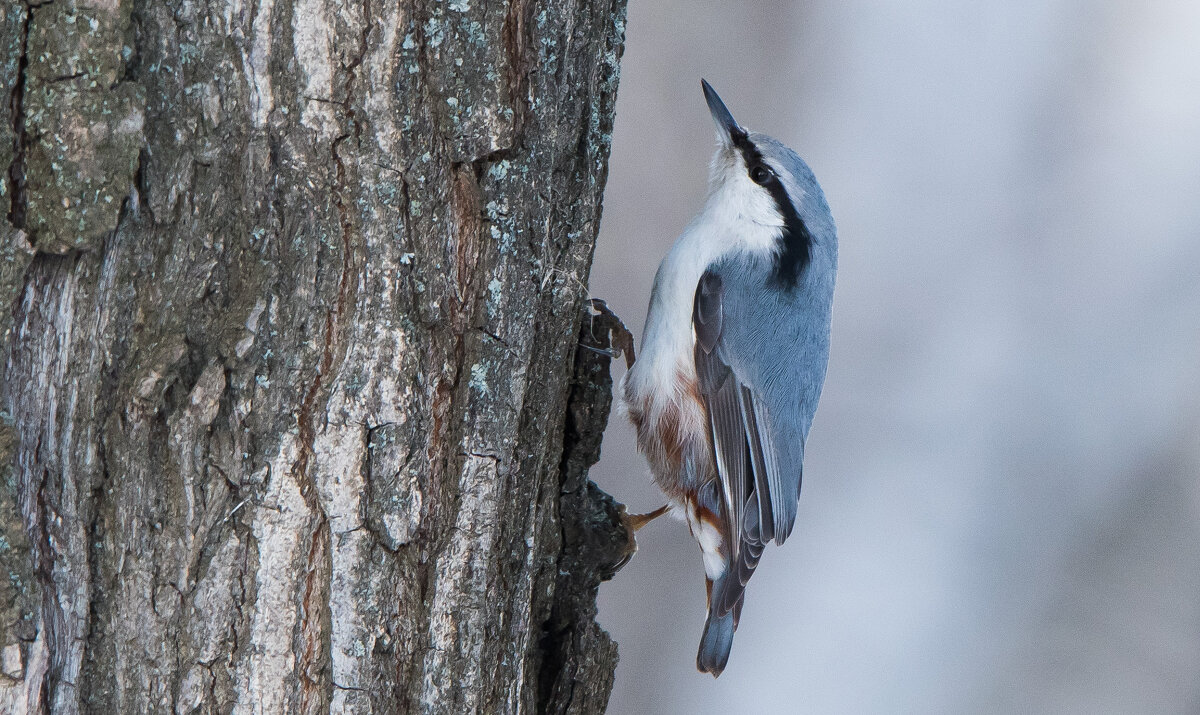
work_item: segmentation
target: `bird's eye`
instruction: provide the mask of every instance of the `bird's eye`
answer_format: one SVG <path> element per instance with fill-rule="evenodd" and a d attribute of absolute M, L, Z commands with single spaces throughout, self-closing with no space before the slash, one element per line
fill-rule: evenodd
<path fill-rule="evenodd" d="M 758 185 L 763 185 L 767 183 L 772 175 L 772 172 L 768 168 L 761 164 L 757 164 L 749 169 L 750 178 Z"/>

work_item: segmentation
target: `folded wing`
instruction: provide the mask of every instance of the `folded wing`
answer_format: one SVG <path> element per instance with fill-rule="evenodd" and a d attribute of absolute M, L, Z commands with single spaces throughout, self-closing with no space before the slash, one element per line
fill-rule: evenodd
<path fill-rule="evenodd" d="M 696 289 L 693 313 L 695 340 L 694 354 L 700 390 L 708 407 L 710 434 L 719 478 L 729 554 L 729 571 L 720 589 L 714 589 L 710 607 L 715 615 L 722 616 L 736 607 L 768 541 L 783 543 L 794 524 L 802 465 L 789 463 L 779 441 L 804 437 L 783 432 L 787 421 L 775 419 L 750 375 L 740 374 L 733 367 L 755 358 L 755 351 L 761 348 L 733 336 L 748 334 L 730 324 L 740 317 L 727 311 L 726 285 L 719 273 L 710 269 L 704 273 Z"/>

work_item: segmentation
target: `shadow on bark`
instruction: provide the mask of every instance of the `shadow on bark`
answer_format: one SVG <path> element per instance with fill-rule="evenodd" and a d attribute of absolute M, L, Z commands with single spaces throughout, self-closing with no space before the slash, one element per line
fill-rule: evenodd
<path fill-rule="evenodd" d="M 539 645 L 543 658 L 539 675 L 538 713 L 603 713 L 611 690 L 618 654 L 615 642 L 596 622 L 599 583 L 612 578 L 627 560 L 634 545 L 620 517 L 624 508 L 587 478 L 589 468 L 599 460 L 603 434 L 612 407 L 611 357 L 583 346 L 604 350 L 611 347 L 613 330 L 619 327 L 612 315 L 592 315 L 588 310 L 583 318 L 568 402 L 560 477 L 561 490 L 560 503 L 562 544 L 550 616 L 544 625 Z"/>

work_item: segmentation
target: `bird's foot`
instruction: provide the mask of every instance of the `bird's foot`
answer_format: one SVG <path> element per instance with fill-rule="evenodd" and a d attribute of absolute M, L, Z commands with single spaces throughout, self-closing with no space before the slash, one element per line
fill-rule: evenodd
<path fill-rule="evenodd" d="M 622 510 L 622 520 L 628 531 L 632 535 L 652 521 L 666 513 L 670 509 L 670 504 L 666 504 L 650 512 L 638 514 L 628 514 Z"/>
<path fill-rule="evenodd" d="M 626 552 L 615 568 L 614 572 L 623 568 L 636 553 L 638 548 L 636 537 L 636 532 L 669 510 L 670 505 L 668 504 L 650 512 L 632 515 L 627 513 L 624 504 L 619 507 L 620 519 L 628 535 L 627 541 L 628 545 Z"/>
<path fill-rule="evenodd" d="M 602 334 L 607 333 L 607 341 L 602 338 L 602 342 L 608 342 L 607 346 L 600 346 L 582 345 L 589 350 L 613 358 L 624 355 L 627 368 L 631 368 L 635 362 L 634 341 L 632 334 L 616 314 L 609 308 L 604 300 L 593 298 L 590 302 L 591 308 L 597 314 L 592 317 L 593 325 L 593 332 L 597 326 Z"/>

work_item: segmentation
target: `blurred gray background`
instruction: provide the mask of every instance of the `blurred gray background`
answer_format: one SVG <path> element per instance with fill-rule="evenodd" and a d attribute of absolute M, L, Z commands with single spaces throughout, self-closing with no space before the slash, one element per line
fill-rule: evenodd
<path fill-rule="evenodd" d="M 713 133 L 697 80 L 711 81 L 742 124 L 781 138 L 807 159 L 822 183 L 839 226 L 841 257 L 828 381 L 808 447 L 797 528 L 785 548 L 769 549 L 750 588 L 729 667 L 718 681 L 693 670 L 705 601 L 701 560 L 684 524 L 660 519 L 641 533 L 639 554 L 601 593 L 601 622 L 621 644 L 612 713 L 1200 713 L 1200 2 L 1024 1 L 1003 3 L 891 2 L 760 2 L 632 0 L 610 175 L 591 286 L 640 335 L 656 263 L 703 201 Z M 594 479 L 637 512 L 662 504 L 627 425 L 614 414 Z"/>

